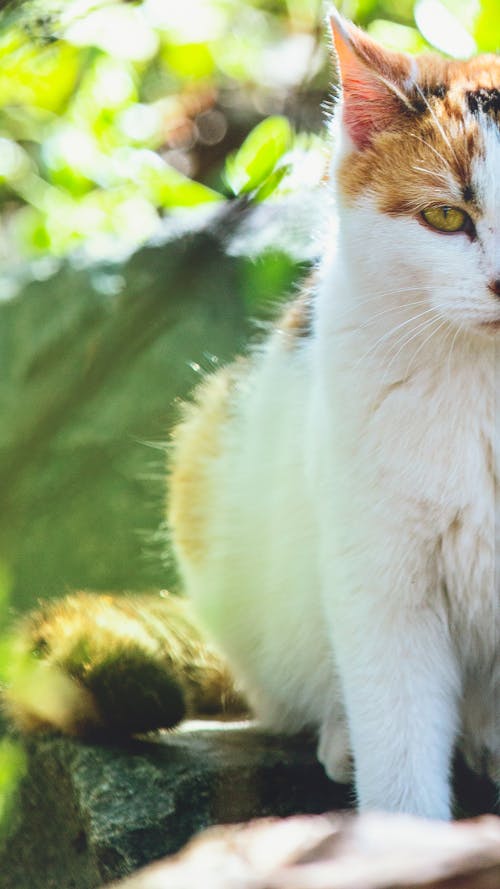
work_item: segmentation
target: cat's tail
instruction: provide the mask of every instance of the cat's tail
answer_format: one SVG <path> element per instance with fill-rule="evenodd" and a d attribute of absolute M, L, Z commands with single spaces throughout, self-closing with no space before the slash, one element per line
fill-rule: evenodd
<path fill-rule="evenodd" d="M 243 714 L 247 709 L 244 699 L 236 690 L 226 664 L 205 639 L 191 612 L 190 603 L 176 596 L 163 592 L 143 596 L 79 593 L 47 604 L 25 618 L 15 638 L 19 668 L 13 670 L 11 683 L 4 693 L 4 707 L 11 720 L 24 732 L 54 729 L 78 736 L 121 736 L 142 733 L 160 728 L 171 728 L 184 718 L 225 714 Z"/>

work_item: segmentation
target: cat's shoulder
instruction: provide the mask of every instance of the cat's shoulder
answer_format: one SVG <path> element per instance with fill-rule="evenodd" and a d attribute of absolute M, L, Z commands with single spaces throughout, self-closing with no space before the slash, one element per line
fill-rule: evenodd
<path fill-rule="evenodd" d="M 180 422 L 174 427 L 171 439 L 169 467 L 169 519 L 178 551 L 192 561 L 202 561 L 207 545 L 207 530 L 215 495 L 213 467 L 229 448 L 228 424 L 241 408 L 247 394 L 253 392 L 252 380 L 259 367 L 259 356 L 266 352 L 266 343 L 245 357 L 240 357 L 227 366 L 207 375 L 196 389 L 191 400 L 183 405 Z M 270 331 L 269 344 L 275 339 L 272 334 L 278 334 L 281 349 L 289 352 L 312 335 L 312 286 L 309 278 L 299 293 L 282 310 Z M 272 387 L 273 380 L 266 379 L 266 388 Z"/>
<path fill-rule="evenodd" d="M 245 373 L 249 361 L 241 357 L 228 366 L 206 376 L 194 393 L 193 398 L 182 406 L 182 418 L 172 432 L 169 454 L 169 523 L 175 534 L 175 542 L 180 554 L 196 561 L 202 558 L 205 548 L 205 527 L 210 514 L 214 494 L 211 467 L 224 448 L 226 423 L 231 413 L 230 408 L 233 393 L 237 382 Z"/>

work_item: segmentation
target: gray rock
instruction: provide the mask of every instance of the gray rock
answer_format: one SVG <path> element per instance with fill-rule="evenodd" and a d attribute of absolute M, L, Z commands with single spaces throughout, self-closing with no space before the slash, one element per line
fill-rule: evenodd
<path fill-rule="evenodd" d="M 192 723 L 173 733 L 119 747 L 86 745 L 62 738 L 50 737 L 26 740 L 30 771 L 21 786 L 16 825 L 0 856 L 0 889 L 90 889 L 127 874 L 160 857 L 177 851 L 192 835 L 209 825 L 242 821 L 260 816 L 319 812 L 347 806 L 352 798 L 350 788 L 330 783 L 315 758 L 312 740 L 302 736 L 293 739 L 267 735 L 249 724 Z"/>

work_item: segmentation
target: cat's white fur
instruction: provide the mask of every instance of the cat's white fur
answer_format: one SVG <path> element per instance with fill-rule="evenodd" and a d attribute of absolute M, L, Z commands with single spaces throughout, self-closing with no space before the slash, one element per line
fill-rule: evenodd
<path fill-rule="evenodd" d="M 309 725 L 319 731 L 319 757 L 332 778 L 347 779 L 352 749 L 360 807 L 404 811 L 436 818 L 450 818 L 450 765 L 454 744 L 461 745 L 476 768 L 486 759 L 493 777 L 500 779 L 498 572 L 495 563 L 499 503 L 496 489 L 499 455 L 495 399 L 500 387 L 494 331 L 480 332 L 481 321 L 500 320 L 500 301 L 487 287 L 500 273 L 500 132 L 484 119 L 482 123 L 483 153 L 473 169 L 473 184 L 483 210 L 476 240 L 436 233 L 414 219 L 384 215 L 369 195 L 349 207 L 335 191 L 335 168 L 351 146 L 345 133 L 338 138 L 331 188 L 339 230 L 326 238 L 314 305 L 314 334 L 290 345 L 289 336 L 277 329 L 239 380 L 218 454 L 207 469 L 214 497 L 203 558 L 193 561 L 179 553 L 187 590 L 242 682 L 260 719 L 268 726 L 291 731 Z"/>

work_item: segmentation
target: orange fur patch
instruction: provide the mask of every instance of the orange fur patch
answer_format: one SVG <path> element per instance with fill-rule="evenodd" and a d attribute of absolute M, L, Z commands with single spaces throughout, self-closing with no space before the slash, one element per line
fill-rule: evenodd
<path fill-rule="evenodd" d="M 287 306 L 279 320 L 277 328 L 289 337 L 291 346 L 298 340 L 309 337 L 312 333 L 312 298 L 309 286 L 300 293 L 300 295 Z"/>
<path fill-rule="evenodd" d="M 410 112 L 403 104 L 387 130 L 375 135 L 368 148 L 350 153 L 341 164 L 338 177 L 342 195 L 347 203 L 352 203 L 365 193 L 375 195 L 380 211 L 393 215 L 414 214 L 435 203 L 463 203 L 473 218 L 475 209 L 470 188 L 471 163 L 481 150 L 479 116 L 470 113 L 470 96 L 481 90 L 495 90 L 500 83 L 500 59 L 494 56 L 481 56 L 466 62 L 447 61 L 435 56 L 420 58 L 419 90 L 414 88 L 407 94 L 416 111 Z M 457 202 L 457 192 L 463 197 Z"/>
<path fill-rule="evenodd" d="M 213 473 L 209 464 L 219 455 L 223 442 L 225 422 L 229 415 L 230 397 L 235 380 L 239 375 L 239 369 L 245 362 L 241 360 L 211 376 L 197 389 L 195 403 L 185 406 L 185 418 L 174 430 L 172 442 L 173 446 L 170 467 L 169 500 L 169 525 L 175 532 L 174 542 L 180 553 L 195 563 L 201 559 L 206 549 L 206 539 L 205 528 L 212 512 L 216 493 L 213 489 Z"/>

